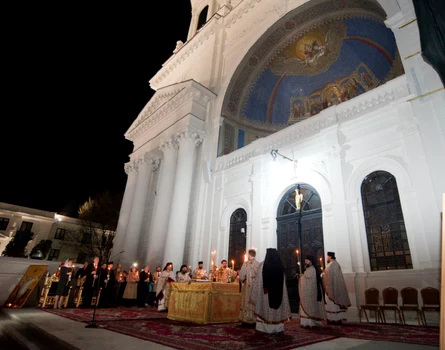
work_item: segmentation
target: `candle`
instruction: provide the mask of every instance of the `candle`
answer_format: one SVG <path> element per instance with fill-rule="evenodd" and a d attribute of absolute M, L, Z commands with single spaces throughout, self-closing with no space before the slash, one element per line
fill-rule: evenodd
<path fill-rule="evenodd" d="M 232 269 L 234 269 L 234 260 L 232 260 Z"/>
<path fill-rule="evenodd" d="M 320 262 L 320 267 L 322 271 L 323 269 L 323 262 L 321 257 L 319 258 Z"/>
<path fill-rule="evenodd" d="M 244 254 L 244 261 L 246 262 L 249 260 L 247 258 L 247 254 Z"/>
<path fill-rule="evenodd" d="M 301 266 L 300 262 L 299 251 L 297 248 L 296 252 L 297 256 L 297 263 L 299 267 L 299 273 L 302 274 Z"/>

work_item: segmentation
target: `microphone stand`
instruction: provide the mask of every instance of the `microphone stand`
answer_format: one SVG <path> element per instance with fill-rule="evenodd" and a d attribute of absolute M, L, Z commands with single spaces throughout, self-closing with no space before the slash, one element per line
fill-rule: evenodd
<path fill-rule="evenodd" d="M 100 268 L 99 274 L 97 278 L 99 280 L 96 286 L 96 299 L 93 310 L 93 314 L 91 324 L 86 325 L 85 328 L 98 328 L 98 326 L 95 319 L 96 311 L 98 303 L 98 294 L 100 285 L 100 281 L 102 270 L 102 268 Z"/>

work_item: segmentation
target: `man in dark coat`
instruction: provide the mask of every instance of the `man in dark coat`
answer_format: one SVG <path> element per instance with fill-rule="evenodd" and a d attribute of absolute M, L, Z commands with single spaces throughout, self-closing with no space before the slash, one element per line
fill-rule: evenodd
<path fill-rule="evenodd" d="M 92 298 L 98 286 L 99 281 L 96 281 L 99 275 L 99 258 L 95 257 L 92 264 L 89 264 L 85 271 L 86 278 L 83 286 L 82 299 L 82 307 L 87 308 L 91 307 Z"/>
<path fill-rule="evenodd" d="M 138 289 L 137 293 L 138 305 L 139 307 L 143 307 L 148 306 L 149 285 L 152 281 L 152 277 L 150 272 L 149 270 L 149 266 L 144 266 L 144 268 L 140 273 L 140 279 L 138 283 Z"/>

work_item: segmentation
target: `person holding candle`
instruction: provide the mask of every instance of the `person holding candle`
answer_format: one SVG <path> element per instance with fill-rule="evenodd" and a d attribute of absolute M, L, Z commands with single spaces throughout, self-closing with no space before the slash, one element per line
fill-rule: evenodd
<path fill-rule="evenodd" d="M 93 260 L 93 263 L 89 264 L 85 271 L 85 281 L 83 285 L 82 298 L 82 303 L 81 308 L 90 308 L 94 292 L 95 292 L 95 288 L 96 279 L 98 278 L 100 269 L 99 264 L 99 257 L 95 256 Z"/>
<path fill-rule="evenodd" d="M 123 299 L 126 299 L 126 307 L 130 307 L 136 302 L 137 298 L 137 288 L 139 280 L 140 280 L 138 270 L 137 272 L 137 268 L 134 264 L 127 276 L 126 281 L 127 282 L 123 296 Z"/>
<path fill-rule="evenodd" d="M 253 248 L 248 251 L 248 261 L 244 263 L 240 271 L 239 276 L 239 280 L 241 284 L 241 304 L 239 318 L 241 322 L 243 327 L 255 326 L 256 322 L 256 316 L 255 316 L 253 304 L 250 303 L 251 296 L 256 276 L 258 272 L 260 263 L 256 259 L 256 252 Z"/>
<path fill-rule="evenodd" d="M 103 285 L 101 285 L 102 289 L 100 296 L 99 303 L 99 307 L 107 308 L 111 306 L 114 301 L 115 289 L 115 277 L 113 267 L 113 262 L 109 261 L 106 265 L 106 269 L 103 270 L 102 273 L 105 277 L 103 281 Z"/>
<path fill-rule="evenodd" d="M 328 324 L 334 324 L 341 325 L 344 320 L 346 320 L 345 313 L 351 304 L 344 277 L 339 264 L 336 260 L 335 252 L 327 252 L 327 266 L 322 276 L 324 289 L 326 294 L 326 303 L 325 307 L 327 312 L 327 316 Z"/>
<path fill-rule="evenodd" d="M 324 305 L 323 296 L 324 295 L 321 278 L 321 274 L 315 263 L 315 258 L 311 255 L 306 255 L 305 262 L 305 270 L 303 275 L 299 275 L 299 285 L 300 307 L 299 311 L 300 317 L 300 325 L 304 327 L 322 327 L 322 320 L 326 320 L 326 313 Z"/>

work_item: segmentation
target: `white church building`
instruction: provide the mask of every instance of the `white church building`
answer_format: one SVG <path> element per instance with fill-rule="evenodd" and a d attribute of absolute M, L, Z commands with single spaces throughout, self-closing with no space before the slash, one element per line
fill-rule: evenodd
<path fill-rule="evenodd" d="M 366 288 L 440 287 L 441 199 L 445 189 L 445 92 L 438 74 L 422 57 L 416 14 L 411 0 L 192 0 L 192 17 L 187 41 L 177 43 L 173 54 L 149 83 L 156 92 L 124 136 L 135 145 L 125 169 L 128 178 L 112 255 L 127 268 L 134 262 L 155 267 L 172 261 L 176 272 L 183 263 L 195 267 L 201 259 L 207 269 L 224 259 L 239 269 L 247 249 L 257 249 L 257 260 L 262 261 L 268 247 L 277 248 L 284 263 L 291 305 L 295 312 L 297 260 L 311 253 L 324 267 L 326 252 L 334 251 L 346 278 L 352 304 L 351 316 L 363 301 Z M 303 196 L 301 205 L 295 201 L 297 187 Z"/>

